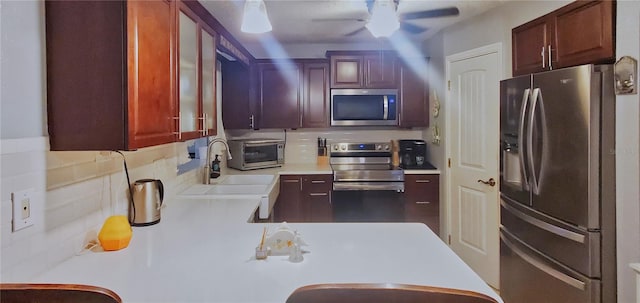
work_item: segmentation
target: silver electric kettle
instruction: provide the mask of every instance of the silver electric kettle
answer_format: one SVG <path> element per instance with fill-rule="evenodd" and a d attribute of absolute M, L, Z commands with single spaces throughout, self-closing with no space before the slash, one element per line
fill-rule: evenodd
<path fill-rule="evenodd" d="M 159 180 L 155 179 L 144 179 L 133 182 L 131 195 L 133 200 L 129 210 L 129 215 L 132 226 L 146 226 L 155 224 L 160 221 L 161 214 L 160 212 L 163 201 L 164 193 L 163 183 Z"/>

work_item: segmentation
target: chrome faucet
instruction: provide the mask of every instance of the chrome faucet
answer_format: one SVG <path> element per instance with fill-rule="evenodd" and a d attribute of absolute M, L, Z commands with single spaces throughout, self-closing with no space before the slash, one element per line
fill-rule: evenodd
<path fill-rule="evenodd" d="M 210 157 L 211 153 L 211 149 L 214 144 L 218 142 L 222 143 L 225 147 L 227 151 L 227 160 L 231 160 L 232 158 L 229 147 L 225 139 L 219 138 L 214 138 L 208 145 L 206 155 L 207 153 L 206 160 L 206 164 L 204 168 L 204 179 L 203 183 L 206 184 L 210 184 L 210 173 L 211 167 L 210 165 L 211 161 Z"/>

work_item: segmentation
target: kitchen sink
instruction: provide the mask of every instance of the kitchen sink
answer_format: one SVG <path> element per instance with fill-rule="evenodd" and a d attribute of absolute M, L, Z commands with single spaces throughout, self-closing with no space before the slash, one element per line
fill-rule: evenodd
<path fill-rule="evenodd" d="M 277 198 L 279 194 L 279 178 L 275 175 L 226 175 L 214 180 L 213 179 L 211 184 L 195 184 L 178 194 L 179 197 L 193 199 L 250 199 L 254 198 L 259 200 L 259 216 L 262 220 L 268 218 Z"/>
<path fill-rule="evenodd" d="M 225 184 L 214 184 L 208 185 L 200 184 L 196 184 L 184 191 L 179 195 L 188 196 L 198 196 L 211 198 L 215 198 L 218 196 L 225 196 L 225 198 L 231 198 L 230 195 L 245 196 L 249 195 L 253 196 L 267 194 L 267 185 L 243 185 L 237 184 L 233 185 Z"/>
<path fill-rule="evenodd" d="M 222 184 L 212 185 L 214 186 L 203 194 L 207 195 L 211 194 L 215 195 L 217 194 L 226 195 L 232 194 L 245 195 L 258 195 L 265 194 L 267 189 L 267 185 L 247 185 L 241 184 L 243 185 L 238 184 L 234 185 Z"/>
<path fill-rule="evenodd" d="M 216 183 L 220 185 L 267 185 L 271 184 L 275 177 L 274 175 L 225 175 L 222 180 Z"/>

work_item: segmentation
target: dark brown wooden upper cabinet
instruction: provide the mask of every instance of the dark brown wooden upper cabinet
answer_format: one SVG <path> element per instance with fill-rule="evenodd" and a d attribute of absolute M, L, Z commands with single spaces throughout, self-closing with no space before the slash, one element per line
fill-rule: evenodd
<path fill-rule="evenodd" d="M 190 9 L 181 2 L 178 12 L 178 82 L 179 92 L 177 97 L 179 139 L 185 140 L 208 136 L 216 135 L 216 54 L 216 33 Z"/>
<path fill-rule="evenodd" d="M 175 1 L 45 1 L 47 65 L 47 116 L 51 150 L 131 150 L 175 141 L 175 64 L 173 55 L 175 48 Z"/>
<path fill-rule="evenodd" d="M 303 108 L 302 127 L 309 128 L 322 128 L 329 127 L 329 63 L 325 60 L 314 62 L 304 62 L 303 65 Z"/>
<path fill-rule="evenodd" d="M 591 63 L 613 63 L 615 59 L 615 35 L 614 31 L 615 17 L 615 1 L 576 1 L 546 15 L 512 29 L 513 75 L 517 75 Z"/>
<path fill-rule="evenodd" d="M 396 72 L 395 66 L 396 56 L 392 55 L 388 52 L 377 52 L 373 54 L 363 56 L 365 85 L 366 88 L 393 88 L 397 86 L 395 74 Z"/>
<path fill-rule="evenodd" d="M 258 62 L 257 66 L 258 78 L 258 89 L 257 93 L 260 109 L 260 113 L 259 124 L 260 128 L 299 128 L 302 126 L 301 93 L 302 89 L 302 65 L 288 60 L 279 61 Z"/>
<path fill-rule="evenodd" d="M 363 56 L 347 55 L 336 55 L 330 57 L 331 67 L 331 88 L 359 88 L 364 85 L 363 74 Z"/>
<path fill-rule="evenodd" d="M 331 88 L 393 88 L 397 87 L 395 76 L 395 53 L 388 51 L 329 51 L 326 55 L 330 58 L 331 66 Z"/>
<path fill-rule="evenodd" d="M 220 57 L 221 64 L 222 84 L 222 117 L 225 129 L 253 129 L 257 127 L 256 121 L 255 107 L 252 103 L 253 99 L 250 94 L 251 88 L 251 76 L 250 68 L 239 61 L 229 61 Z"/>
<path fill-rule="evenodd" d="M 556 66 L 560 68 L 588 63 L 615 63 L 615 40 L 614 23 L 615 1 L 579 1 L 558 10 L 555 14 L 555 26 L 554 40 L 552 46 L 552 57 Z"/>
<path fill-rule="evenodd" d="M 512 30 L 512 57 L 513 71 L 514 75 L 525 74 L 543 71 L 547 69 L 548 64 L 547 60 L 543 61 L 543 56 L 546 52 L 546 46 L 551 44 L 551 39 L 550 35 L 554 32 L 549 28 L 553 20 L 550 18 L 540 18 L 517 27 Z"/>
<path fill-rule="evenodd" d="M 400 115 L 399 122 L 399 127 L 428 127 L 430 111 L 429 106 L 429 87 L 427 79 L 428 71 L 428 58 L 416 58 L 414 59 L 407 59 L 406 61 L 398 60 L 399 88 Z"/>

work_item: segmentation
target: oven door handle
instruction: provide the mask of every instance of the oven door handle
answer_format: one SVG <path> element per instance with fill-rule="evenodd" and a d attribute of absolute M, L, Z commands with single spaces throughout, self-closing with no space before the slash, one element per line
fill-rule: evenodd
<path fill-rule="evenodd" d="M 352 191 L 375 190 L 385 190 L 403 192 L 404 190 L 404 182 L 333 182 L 333 190 L 338 191 Z"/>

